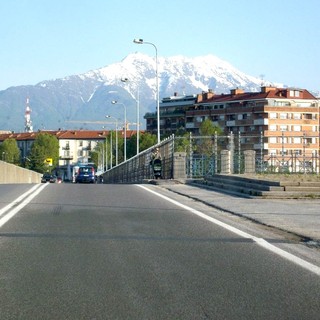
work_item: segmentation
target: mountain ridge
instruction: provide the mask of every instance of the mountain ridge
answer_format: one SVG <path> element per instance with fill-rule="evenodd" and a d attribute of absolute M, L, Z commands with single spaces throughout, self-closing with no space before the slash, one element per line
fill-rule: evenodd
<path fill-rule="evenodd" d="M 133 123 L 137 122 L 136 115 L 137 98 L 139 94 L 140 115 L 139 120 L 141 127 L 145 128 L 144 113 L 156 111 L 156 63 L 155 58 L 141 53 L 131 53 L 120 61 L 112 64 L 77 75 L 70 75 L 63 78 L 42 81 L 35 85 L 11 87 L 5 90 L 0 91 L 0 110 L 2 114 L 0 121 L 0 130 L 6 130 L 24 132 L 24 114 L 26 97 L 29 99 L 34 130 L 49 129 L 55 130 L 59 128 L 68 129 L 99 129 L 100 127 L 89 122 L 104 120 L 106 115 L 111 115 L 124 122 L 124 109 L 126 109 L 127 121 Z M 161 99 L 172 95 L 176 92 L 182 95 L 196 94 L 210 89 L 217 93 L 225 93 L 232 89 L 239 87 L 247 91 L 259 91 L 261 84 L 261 79 L 246 74 L 237 69 L 227 62 L 211 54 L 204 56 L 189 58 L 181 55 L 167 58 L 158 57 L 159 95 Z M 112 100 L 120 101 L 118 105 L 111 105 Z M 123 82 L 120 78 L 127 78 L 128 82 Z M 110 125 L 106 120 L 106 126 L 111 129 Z"/>

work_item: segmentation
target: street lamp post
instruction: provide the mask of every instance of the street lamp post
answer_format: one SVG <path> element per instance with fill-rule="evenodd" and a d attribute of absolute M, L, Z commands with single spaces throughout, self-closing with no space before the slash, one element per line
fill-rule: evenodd
<path fill-rule="evenodd" d="M 157 139 L 158 145 L 160 142 L 160 119 L 159 100 L 159 88 L 158 69 L 158 55 L 157 50 L 158 52 L 156 45 L 150 42 L 147 42 L 142 39 L 134 39 L 133 42 L 137 44 L 146 44 L 151 45 L 153 46 L 155 50 L 156 66 L 156 101 L 157 107 L 156 105 L 157 115 Z"/>
<path fill-rule="evenodd" d="M 103 141 L 102 147 L 103 157 L 102 161 L 103 161 L 102 167 L 103 165 L 103 170 L 107 171 L 108 170 L 108 166 L 107 149 L 107 136 L 101 135 L 98 136 L 106 138 L 105 139 L 105 144 Z M 105 149 L 104 147 L 105 145 Z"/>
<path fill-rule="evenodd" d="M 118 164 L 118 119 L 112 116 L 108 115 L 106 115 L 106 118 L 111 118 L 115 120 L 115 122 L 116 128 L 115 126 L 116 132 L 116 167 Z"/>
<path fill-rule="evenodd" d="M 124 161 L 126 161 L 126 143 L 127 129 L 126 131 L 127 126 L 126 111 L 126 106 L 122 103 L 119 102 L 115 100 L 114 100 L 110 103 L 114 104 L 118 104 L 123 106 L 124 110 L 124 119 L 125 117 L 124 122 Z"/>
<path fill-rule="evenodd" d="M 136 110 L 137 116 L 136 114 L 137 120 L 136 127 L 137 131 L 136 154 L 139 154 L 139 143 L 140 125 L 140 119 L 139 121 L 140 113 L 140 100 L 139 95 L 140 97 L 139 89 L 139 85 L 137 91 L 136 106 Z M 121 78 L 122 83 L 123 82 L 126 82 L 131 81 L 127 78 Z"/>

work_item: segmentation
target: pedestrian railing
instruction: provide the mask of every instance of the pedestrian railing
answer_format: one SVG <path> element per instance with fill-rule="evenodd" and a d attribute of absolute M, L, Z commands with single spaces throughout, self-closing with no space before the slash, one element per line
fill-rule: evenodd
<path fill-rule="evenodd" d="M 144 180 L 153 179 L 154 175 L 152 165 L 152 155 L 155 148 L 159 148 L 159 150 L 161 157 L 161 164 L 162 168 L 161 177 L 164 179 L 172 179 L 173 175 L 173 164 L 174 142 L 174 136 L 170 136 L 170 137 L 164 140 L 160 143 L 142 152 L 122 163 L 103 173 L 103 179 L 104 183 L 134 183 L 141 182 Z"/>

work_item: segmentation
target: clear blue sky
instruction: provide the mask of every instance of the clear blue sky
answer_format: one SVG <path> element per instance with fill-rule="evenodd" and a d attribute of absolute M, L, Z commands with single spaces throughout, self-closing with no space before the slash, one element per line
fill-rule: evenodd
<path fill-rule="evenodd" d="M 1 0 L 0 39 L 1 43 L 0 56 L 0 91 L 12 86 L 29 84 L 33 85 L 41 81 L 82 73 L 120 61 L 130 53 L 138 51 L 154 56 L 153 46 L 142 46 L 133 44 L 132 40 L 137 37 L 153 43 L 157 46 L 159 56 L 167 57 L 177 55 L 192 57 L 212 54 L 227 61 L 240 70 L 252 76 L 264 75 L 265 79 L 315 91 L 320 91 L 320 17 L 320 0 L 271 0 L 267 1 L 239 0 L 118 0 Z"/>

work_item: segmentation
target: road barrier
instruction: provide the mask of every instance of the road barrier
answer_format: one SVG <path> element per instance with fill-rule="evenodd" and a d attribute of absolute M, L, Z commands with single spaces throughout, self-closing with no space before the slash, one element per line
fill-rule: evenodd
<path fill-rule="evenodd" d="M 41 181 L 42 174 L 41 174 L 37 172 L 26 169 L 3 161 L 0 161 L 0 183 L 2 184 L 17 183 L 40 183 Z"/>

